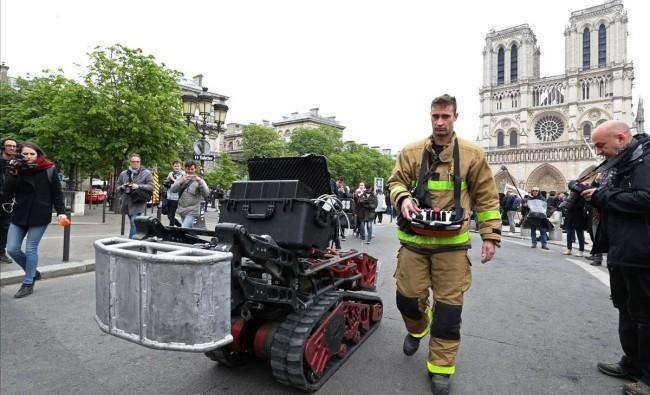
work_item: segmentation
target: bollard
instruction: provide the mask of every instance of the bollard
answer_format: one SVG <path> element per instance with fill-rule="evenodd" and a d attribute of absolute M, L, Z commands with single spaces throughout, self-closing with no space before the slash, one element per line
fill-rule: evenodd
<path fill-rule="evenodd" d="M 160 203 L 159 205 L 158 203 L 157 208 L 156 216 L 159 221 L 161 220 L 161 212 Z"/>
<path fill-rule="evenodd" d="M 102 214 L 102 223 L 105 223 L 106 221 L 106 196 L 103 201 Z"/>
<path fill-rule="evenodd" d="M 63 257 L 62 261 L 64 262 L 68 262 L 69 261 L 70 239 L 70 233 L 71 225 L 64 227 L 63 242 Z M 71 222 L 71 212 L 69 208 L 66 208 L 66 216 Z"/>
<path fill-rule="evenodd" d="M 125 233 L 125 215 L 126 214 L 122 213 L 121 222 L 121 226 L 120 235 L 122 235 L 122 237 Z"/>

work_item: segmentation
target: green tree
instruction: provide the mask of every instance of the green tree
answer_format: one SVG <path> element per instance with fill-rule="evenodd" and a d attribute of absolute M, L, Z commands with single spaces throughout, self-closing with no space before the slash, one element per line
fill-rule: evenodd
<path fill-rule="evenodd" d="M 273 128 L 252 124 L 250 125 L 244 126 L 243 135 L 243 142 L 244 158 L 247 159 L 258 156 L 276 157 L 286 155 L 288 151 L 286 143 Z"/>
<path fill-rule="evenodd" d="M 298 128 L 293 130 L 288 147 L 290 151 L 299 155 L 310 154 L 310 153 L 327 156 L 340 151 L 343 147 L 341 130 L 330 126 L 321 126 L 317 128 Z"/>
<path fill-rule="evenodd" d="M 8 116 L 3 118 L 2 130 L 11 130 L 13 134 L 21 140 L 31 140 L 41 145 L 46 152 L 66 174 L 69 179 L 68 188 L 75 189 L 79 174 L 87 175 L 102 170 L 99 158 L 100 147 L 91 129 L 92 117 L 87 111 L 92 105 L 94 98 L 83 85 L 63 77 L 60 72 L 28 80 L 19 79 L 15 88 L 2 87 L 2 94 L 10 100 L 3 100 L 2 112 Z"/>
<path fill-rule="evenodd" d="M 233 181 L 239 179 L 239 171 L 236 163 L 230 159 L 226 153 L 222 153 L 220 157 L 217 169 L 211 171 L 206 173 L 205 176 L 206 183 L 212 188 L 218 187 L 224 189 L 229 189 Z"/>
<path fill-rule="evenodd" d="M 372 183 L 375 177 L 380 177 L 387 180 L 391 173 L 394 166 L 394 160 L 391 158 L 375 150 L 355 144 L 350 144 L 345 146 L 342 151 L 328 156 L 328 161 L 330 173 L 333 177 L 342 176 L 345 178 L 347 184 L 353 189 L 361 182 L 368 183 Z"/>
<path fill-rule="evenodd" d="M 99 140 L 103 153 L 103 161 L 112 166 L 116 173 L 123 168 L 130 153 L 137 152 L 142 155 L 144 165 L 149 166 L 160 165 L 165 166 L 178 155 L 179 148 L 189 143 L 195 132 L 186 126 L 182 116 L 181 93 L 176 81 L 182 76 L 179 72 L 169 69 L 163 64 L 158 64 L 153 56 L 144 54 L 140 49 L 132 49 L 119 44 L 106 48 L 98 47 L 89 55 L 91 62 L 84 82 L 96 98 L 89 112 L 94 117 L 93 130 Z"/>

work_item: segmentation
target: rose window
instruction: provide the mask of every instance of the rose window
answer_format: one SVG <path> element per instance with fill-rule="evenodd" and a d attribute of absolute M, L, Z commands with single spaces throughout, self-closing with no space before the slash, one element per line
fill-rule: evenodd
<path fill-rule="evenodd" d="M 538 120 L 534 128 L 534 132 L 538 139 L 545 142 L 557 140 L 562 134 L 564 130 L 564 125 L 562 121 L 559 117 L 555 116 L 545 116 Z"/>

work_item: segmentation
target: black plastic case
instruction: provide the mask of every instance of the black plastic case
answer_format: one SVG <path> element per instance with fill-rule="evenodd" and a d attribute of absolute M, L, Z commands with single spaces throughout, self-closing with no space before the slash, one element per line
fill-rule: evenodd
<path fill-rule="evenodd" d="M 245 226 L 249 233 L 260 235 L 270 235 L 277 244 L 283 247 L 304 249 L 309 248 L 326 249 L 336 227 L 336 220 L 331 212 L 323 210 L 320 206 L 308 199 L 261 199 L 241 200 L 232 198 L 222 202 L 219 222 L 227 223 L 237 223 Z"/>
<path fill-rule="evenodd" d="M 331 187 L 331 178 L 327 166 L 326 158 L 323 156 L 308 155 L 300 157 L 262 158 L 256 157 L 248 160 L 249 180 L 298 180 L 310 188 L 312 192 L 312 197 L 315 198 L 325 194 L 329 195 L 333 193 Z"/>

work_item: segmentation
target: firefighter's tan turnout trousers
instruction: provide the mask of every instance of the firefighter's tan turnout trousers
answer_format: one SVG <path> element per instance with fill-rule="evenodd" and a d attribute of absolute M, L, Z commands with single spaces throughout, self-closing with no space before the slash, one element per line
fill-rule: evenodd
<path fill-rule="evenodd" d="M 397 304 L 408 331 L 413 337 L 421 338 L 430 333 L 429 350 L 427 365 L 428 371 L 432 373 L 453 374 L 455 370 L 455 359 L 460 343 L 460 322 L 464 293 L 470 288 L 471 282 L 470 262 L 465 250 L 436 253 L 426 256 L 401 246 L 398 255 L 397 267 L 394 275 L 397 288 Z M 433 305 L 429 301 L 429 289 L 433 297 Z"/>

